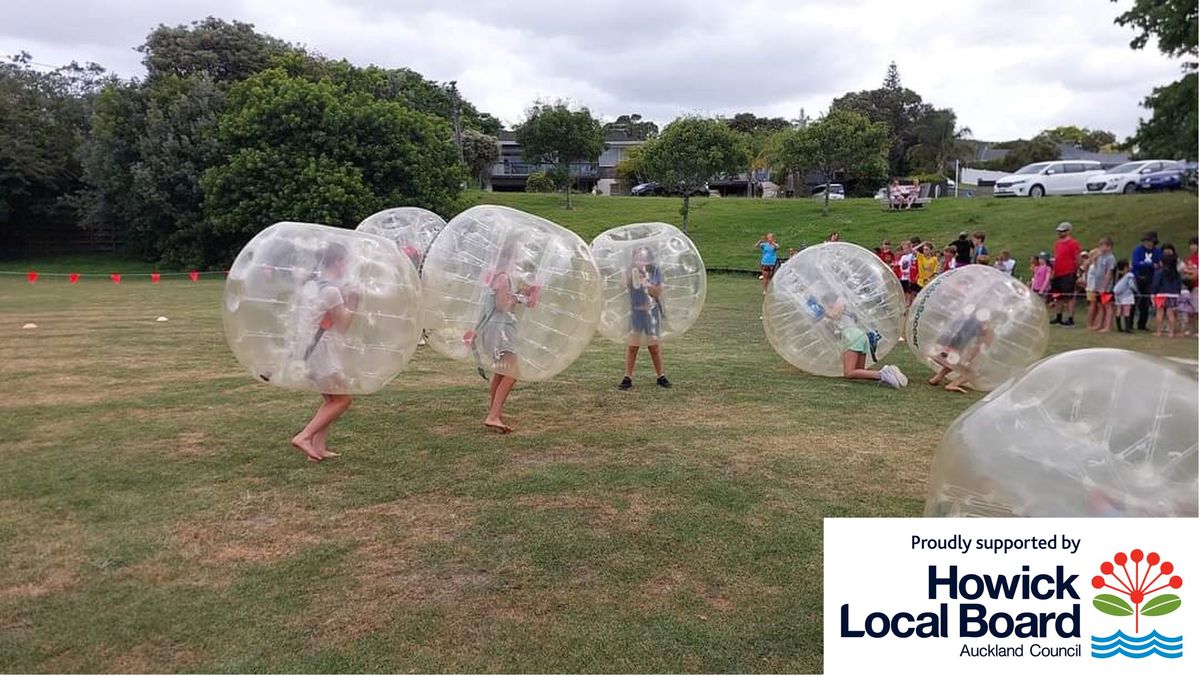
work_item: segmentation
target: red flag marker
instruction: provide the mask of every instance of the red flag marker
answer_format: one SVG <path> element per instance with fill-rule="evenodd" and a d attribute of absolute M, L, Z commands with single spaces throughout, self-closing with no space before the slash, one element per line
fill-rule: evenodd
<path fill-rule="evenodd" d="M 29 271 L 26 276 L 29 283 L 35 283 L 38 278 L 38 273 L 35 271 Z"/>
<path fill-rule="evenodd" d="M 76 272 L 71 272 L 68 276 L 69 284 L 76 284 L 79 280 L 80 274 Z"/>
<path fill-rule="evenodd" d="M 188 275 L 191 281 L 194 282 L 198 281 L 200 274 L 198 271 L 189 271 Z"/>
<path fill-rule="evenodd" d="M 156 272 L 152 272 L 150 276 L 151 278 L 151 283 L 155 284 L 159 283 L 160 279 L 160 273 Z"/>
<path fill-rule="evenodd" d="M 119 284 L 121 283 L 121 273 L 110 273 L 110 278 L 114 283 Z"/>

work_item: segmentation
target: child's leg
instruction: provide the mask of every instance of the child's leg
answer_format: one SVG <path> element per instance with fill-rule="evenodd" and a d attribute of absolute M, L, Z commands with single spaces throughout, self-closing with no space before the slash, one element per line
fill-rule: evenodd
<path fill-rule="evenodd" d="M 935 375 L 927 382 L 932 385 L 938 385 L 953 371 L 950 367 L 940 364 L 939 365 L 939 369 Z"/>
<path fill-rule="evenodd" d="M 657 376 L 662 377 L 665 373 L 661 351 L 661 346 L 658 344 L 650 344 L 647 348 L 652 360 L 653 365 Z"/>
<path fill-rule="evenodd" d="M 969 377 L 965 374 L 961 374 L 945 386 L 945 390 L 949 391 L 967 394 L 967 388 L 969 381 Z"/>
<path fill-rule="evenodd" d="M 639 349 L 637 344 L 627 346 L 625 365 L 625 376 L 631 379 L 633 374 Z"/>
<path fill-rule="evenodd" d="M 1166 312 L 1161 305 L 1157 308 L 1155 316 L 1156 318 L 1156 330 L 1155 335 L 1160 337 L 1163 335 L 1163 331 Z"/>
<path fill-rule="evenodd" d="M 1110 302 L 1110 304 L 1102 304 L 1101 311 L 1100 333 L 1108 332 L 1111 331 L 1113 321 L 1114 309 Z"/>
<path fill-rule="evenodd" d="M 1166 324 L 1168 332 L 1168 337 L 1175 337 L 1176 319 L 1176 311 L 1173 307 L 1166 309 Z"/>
<path fill-rule="evenodd" d="M 489 382 L 489 392 L 488 407 L 490 408 L 495 398 L 495 394 L 501 379 L 503 375 L 494 372 Z"/>
<path fill-rule="evenodd" d="M 330 452 L 320 450 L 315 444 L 316 435 L 323 432 L 350 407 L 352 399 L 349 395 L 323 395 L 325 400 L 306 427 L 292 439 L 292 445 L 304 452 L 310 461 L 319 461 L 333 456 Z"/>
<path fill-rule="evenodd" d="M 512 428 L 503 422 L 502 417 L 504 404 L 516 383 L 516 379 L 506 376 L 501 376 L 484 425 L 503 433 L 511 432 Z"/>
<path fill-rule="evenodd" d="M 880 380 L 880 375 L 878 371 L 870 370 L 865 368 L 866 358 L 865 354 L 847 350 L 842 354 L 843 370 L 843 378 L 851 379 Z"/>

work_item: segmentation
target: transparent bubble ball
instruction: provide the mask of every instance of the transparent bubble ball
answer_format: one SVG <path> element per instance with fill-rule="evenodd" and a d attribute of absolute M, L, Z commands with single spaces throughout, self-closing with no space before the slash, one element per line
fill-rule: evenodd
<path fill-rule="evenodd" d="M 419 270 L 425 255 L 434 240 L 447 224 L 437 213 L 416 207 L 399 207 L 378 212 L 367 217 L 356 227 L 357 231 L 378 235 L 393 241 Z"/>
<path fill-rule="evenodd" d="M 671 224 L 654 222 L 625 225 L 605 231 L 592 241 L 591 250 L 602 279 L 603 285 L 599 331 L 602 336 L 617 343 L 644 346 L 663 342 L 683 334 L 694 324 L 702 309 L 706 294 L 706 271 L 699 253 L 691 239 Z"/>
<path fill-rule="evenodd" d="M 913 354 L 935 372 L 945 365 L 957 373 L 969 375 L 971 387 L 985 391 L 993 389 L 1043 356 L 1050 336 L 1046 307 L 1043 301 L 1024 284 L 1010 275 L 986 265 L 968 265 L 939 275 L 918 294 L 909 309 L 905 329 L 906 344 Z"/>
<path fill-rule="evenodd" d="M 988 394 L 951 424 L 934 455 L 926 516 L 968 516 L 1081 517 L 1104 516 L 1197 516 L 1197 462 L 1198 384 L 1196 367 L 1127 350 L 1094 348 L 1061 353 L 1042 360 Z"/>
<path fill-rule="evenodd" d="M 600 275 L 588 246 L 574 233 L 546 219 L 503 206 L 483 205 L 466 210 L 451 220 L 430 247 L 422 269 L 423 293 L 423 324 L 428 332 L 428 343 L 436 352 L 487 371 L 534 382 L 549 379 L 566 369 L 586 348 L 596 329 L 600 313 Z"/>
<path fill-rule="evenodd" d="M 315 224 L 282 222 L 264 229 L 245 245 L 233 263 L 225 285 L 222 314 L 226 338 L 238 362 L 257 380 L 288 389 L 338 394 L 368 394 L 379 390 L 403 370 L 416 348 L 420 333 L 420 282 L 416 269 L 391 241 L 375 235 Z M 349 324 L 335 325 L 334 317 L 348 312 Z"/>
<path fill-rule="evenodd" d="M 875 355 L 881 360 L 898 342 L 904 325 L 904 294 L 899 281 L 888 265 L 867 249 L 845 242 L 829 242 L 807 248 L 792 257 L 777 270 L 767 290 L 762 313 L 764 330 L 771 345 L 791 365 L 815 375 L 839 377 L 843 374 L 842 357 L 848 339 L 856 332 L 876 331 L 880 335 Z"/>

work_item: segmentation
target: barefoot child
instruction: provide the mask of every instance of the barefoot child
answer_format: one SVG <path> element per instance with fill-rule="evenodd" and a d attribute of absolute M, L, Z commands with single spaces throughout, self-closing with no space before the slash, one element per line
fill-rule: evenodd
<path fill-rule="evenodd" d="M 1116 327 L 1119 332 L 1133 332 L 1132 319 L 1132 312 L 1136 299 L 1137 284 L 1136 279 L 1130 268 L 1130 263 L 1126 258 L 1117 262 L 1116 271 L 1117 281 L 1113 289 L 1113 299 L 1116 306 Z"/>
<path fill-rule="evenodd" d="M 1093 331 L 1105 332 L 1110 331 L 1113 317 L 1112 294 L 1116 261 L 1112 253 L 1113 242 L 1111 238 L 1103 237 L 1100 242 L 1087 268 L 1085 293 L 1089 303 L 1089 329 Z"/>
<path fill-rule="evenodd" d="M 947 391 L 966 393 L 970 383 L 970 369 L 982 349 L 991 344 L 994 336 L 990 320 L 990 311 L 986 309 L 977 309 L 956 321 L 937 339 L 937 348 L 932 360 L 941 368 L 928 382 L 932 385 L 938 385 L 953 372 L 959 374 L 944 387 Z"/>
<path fill-rule="evenodd" d="M 516 246 L 510 243 L 502 249 L 495 270 L 487 281 L 488 288 L 483 312 L 474 329 L 463 338 L 471 347 L 480 375 L 489 381 L 489 408 L 484 424 L 487 429 L 503 434 L 509 433 L 513 429 L 502 420 L 504 404 L 517 382 L 518 360 L 516 352 L 518 320 L 516 312 L 521 305 L 532 308 L 536 306 L 539 288 L 520 282 L 514 277 Z"/>
<path fill-rule="evenodd" d="M 352 396 L 338 393 L 346 388 L 340 357 L 331 334 L 345 333 L 351 324 L 358 301 L 357 295 L 345 289 L 343 280 L 348 264 L 348 254 L 344 246 L 332 242 L 320 253 L 315 279 L 305 283 L 301 322 L 305 335 L 312 337 L 306 345 L 302 356 L 308 377 L 322 391 L 322 403 L 304 429 L 291 440 L 292 445 L 306 456 L 311 463 L 338 456 L 325 445 L 328 429 L 351 406 Z"/>
<path fill-rule="evenodd" d="M 1182 277 L 1178 267 L 1178 261 L 1176 252 L 1173 246 L 1169 244 L 1162 247 L 1161 268 L 1154 273 L 1152 285 L 1153 301 L 1156 308 L 1156 330 L 1155 335 L 1161 337 L 1165 327 L 1168 337 L 1175 337 L 1176 311 L 1179 296 L 1182 290 Z"/>
<path fill-rule="evenodd" d="M 664 315 L 661 297 L 663 284 L 661 270 L 655 262 L 653 252 L 647 247 L 640 247 L 634 252 L 627 280 L 631 306 L 629 343 L 626 354 L 625 374 L 617 388 L 627 390 L 632 388 L 632 375 L 641 343 L 645 342 L 653 364 L 659 387 L 670 388 L 671 384 L 665 375 L 659 340 L 662 319 Z"/>

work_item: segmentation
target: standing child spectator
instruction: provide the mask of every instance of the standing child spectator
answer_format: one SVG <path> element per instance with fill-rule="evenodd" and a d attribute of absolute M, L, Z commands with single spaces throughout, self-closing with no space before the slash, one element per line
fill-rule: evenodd
<path fill-rule="evenodd" d="M 890 267 L 892 267 L 896 257 L 891 248 L 890 240 L 884 239 L 876 252 L 879 258 Z"/>
<path fill-rule="evenodd" d="M 1121 259 L 1116 266 L 1116 275 L 1118 279 L 1113 288 L 1113 299 L 1116 306 L 1116 324 L 1118 332 L 1133 332 L 1132 319 L 1132 311 L 1136 298 L 1137 284 L 1127 259 Z"/>
<path fill-rule="evenodd" d="M 1149 231 L 1143 235 L 1141 243 L 1134 249 L 1130 260 L 1131 268 L 1137 282 L 1138 296 L 1136 306 L 1136 325 L 1138 330 L 1148 330 L 1148 323 L 1151 313 L 1150 309 L 1154 274 L 1158 268 L 1162 257 L 1162 251 L 1158 246 L 1157 232 Z"/>
<path fill-rule="evenodd" d="M 911 243 L 906 241 L 902 243 L 901 255 L 899 261 L 900 276 L 901 284 L 905 294 L 905 299 L 906 307 L 911 303 L 916 293 L 913 289 L 916 277 L 916 257 Z"/>
<path fill-rule="evenodd" d="M 1045 254 L 1040 254 L 1034 257 L 1034 265 L 1030 285 L 1032 291 L 1042 297 L 1044 301 L 1048 299 L 1048 295 L 1051 289 L 1052 269 L 1048 262 Z"/>
<path fill-rule="evenodd" d="M 777 262 L 777 254 L 779 247 L 776 241 L 773 233 L 768 233 L 756 243 L 755 247 L 761 251 L 760 265 L 762 284 L 762 292 L 765 296 L 770 281 L 773 276 Z"/>
<path fill-rule="evenodd" d="M 954 246 L 949 245 L 944 248 L 939 273 L 945 273 L 957 268 L 956 250 Z"/>
<path fill-rule="evenodd" d="M 1196 316 L 1196 308 L 1194 298 L 1194 292 L 1185 287 L 1181 290 L 1178 303 L 1176 308 L 1179 330 L 1182 336 L 1191 336 L 1191 318 Z"/>
<path fill-rule="evenodd" d="M 958 268 L 959 267 L 972 263 L 972 251 L 973 247 L 968 238 L 968 233 L 964 231 L 959 234 L 958 239 L 948 245 L 956 248 L 956 260 Z"/>
<path fill-rule="evenodd" d="M 938 273 L 938 257 L 934 254 L 932 242 L 924 242 L 921 246 L 916 257 L 917 271 L 917 276 L 916 291 L 917 293 L 931 282 Z"/>
<path fill-rule="evenodd" d="M 978 262 L 979 257 L 988 255 L 989 253 L 984 243 L 986 239 L 986 233 L 982 231 L 976 231 L 971 235 L 972 249 L 971 257 L 973 262 Z"/>
<path fill-rule="evenodd" d="M 1086 275 L 1085 291 L 1089 305 L 1089 330 L 1107 332 L 1111 329 L 1113 316 L 1112 297 L 1116 260 L 1112 253 L 1113 240 L 1109 237 L 1105 237 L 1100 240 L 1094 255 L 1090 257 Z"/>
<path fill-rule="evenodd" d="M 1176 251 L 1172 245 L 1168 244 L 1162 247 L 1161 268 L 1155 272 L 1152 284 L 1153 302 L 1156 308 L 1156 336 L 1162 336 L 1165 327 L 1168 337 L 1174 337 L 1178 301 L 1182 288 L 1182 277 L 1178 268 L 1178 261 Z"/>
<path fill-rule="evenodd" d="M 1008 249 L 1002 249 L 993 267 L 1009 275 L 1013 275 L 1016 263 Z"/>

